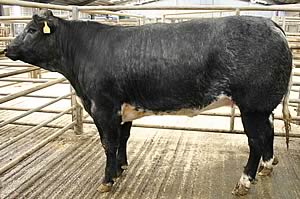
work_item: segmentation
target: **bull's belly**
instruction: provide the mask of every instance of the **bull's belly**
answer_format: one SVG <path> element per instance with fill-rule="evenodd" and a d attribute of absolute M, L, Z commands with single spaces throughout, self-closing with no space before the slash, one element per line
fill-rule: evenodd
<path fill-rule="evenodd" d="M 187 116 L 191 117 L 196 116 L 205 111 L 225 106 L 231 106 L 233 103 L 230 97 L 224 95 L 217 97 L 217 100 L 208 105 L 204 107 L 194 108 L 186 108 L 173 111 L 165 111 L 163 112 L 155 111 L 139 108 L 127 103 L 123 103 L 121 107 L 120 115 L 122 119 L 122 122 L 127 122 L 144 117 L 144 116 L 159 115 L 176 115 Z"/>

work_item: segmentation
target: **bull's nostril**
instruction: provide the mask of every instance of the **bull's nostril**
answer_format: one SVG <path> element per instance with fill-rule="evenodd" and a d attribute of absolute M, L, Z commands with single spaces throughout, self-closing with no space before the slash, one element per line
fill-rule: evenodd
<path fill-rule="evenodd" d="M 4 49 L 3 52 L 7 52 L 7 49 Z"/>

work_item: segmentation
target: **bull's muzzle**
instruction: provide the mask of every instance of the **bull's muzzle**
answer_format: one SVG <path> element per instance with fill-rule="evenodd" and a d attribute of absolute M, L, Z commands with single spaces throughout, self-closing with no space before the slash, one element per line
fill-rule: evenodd
<path fill-rule="evenodd" d="M 8 45 L 3 51 L 4 54 L 5 52 L 5 56 L 15 61 L 18 60 L 18 56 L 19 58 L 17 51 L 18 53 L 17 47 L 10 45 Z"/>

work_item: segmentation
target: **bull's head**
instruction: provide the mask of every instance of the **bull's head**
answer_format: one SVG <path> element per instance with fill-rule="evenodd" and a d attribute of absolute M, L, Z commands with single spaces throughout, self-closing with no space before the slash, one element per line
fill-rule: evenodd
<path fill-rule="evenodd" d="M 56 41 L 55 33 L 57 29 L 58 18 L 54 17 L 51 11 L 46 11 L 39 15 L 34 15 L 32 21 L 30 21 L 21 34 L 20 34 L 9 44 L 5 50 L 7 57 L 13 60 L 19 60 L 35 65 L 42 67 L 49 70 L 54 70 L 53 66 L 56 66 L 59 58 Z"/>

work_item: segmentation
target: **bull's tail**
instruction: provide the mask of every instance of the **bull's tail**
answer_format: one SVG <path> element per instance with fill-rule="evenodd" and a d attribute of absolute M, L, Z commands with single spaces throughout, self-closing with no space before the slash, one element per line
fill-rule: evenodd
<path fill-rule="evenodd" d="M 284 125 L 286 136 L 286 143 L 288 149 L 289 147 L 289 133 L 291 129 L 291 124 L 290 124 L 292 119 L 291 116 L 288 106 L 289 97 L 290 93 L 290 90 L 292 86 L 292 71 L 290 77 L 288 87 L 288 89 L 286 94 L 283 99 L 282 107 L 282 111 L 283 117 Z"/>

